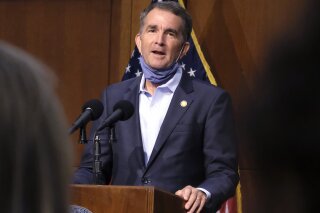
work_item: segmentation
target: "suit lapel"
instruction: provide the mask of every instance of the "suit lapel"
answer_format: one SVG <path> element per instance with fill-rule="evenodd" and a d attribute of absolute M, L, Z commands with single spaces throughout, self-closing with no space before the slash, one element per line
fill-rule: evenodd
<path fill-rule="evenodd" d="M 147 170 L 151 166 L 159 152 L 165 143 L 167 139 L 174 129 L 181 118 L 186 112 L 191 104 L 193 100 L 190 94 L 193 92 L 192 80 L 188 79 L 186 75 L 183 75 L 181 80 L 174 94 L 171 102 L 162 125 L 159 132 L 156 142 L 147 165 Z"/>
<path fill-rule="evenodd" d="M 131 119 L 128 120 L 127 126 L 128 128 L 126 129 L 132 140 L 128 142 L 134 145 L 134 147 L 137 147 L 138 152 L 136 153 L 137 155 L 138 163 L 142 169 L 143 168 L 145 167 L 144 158 L 144 154 L 142 142 L 141 132 L 140 128 L 139 107 L 139 87 L 141 79 L 141 76 L 140 78 L 136 78 L 136 80 L 129 86 L 127 91 L 125 92 L 123 97 L 124 99 L 129 101 L 135 106 L 134 113 Z"/>

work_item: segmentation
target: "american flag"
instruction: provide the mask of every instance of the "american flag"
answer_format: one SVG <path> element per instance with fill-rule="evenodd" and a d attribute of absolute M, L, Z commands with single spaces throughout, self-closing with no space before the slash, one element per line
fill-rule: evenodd
<path fill-rule="evenodd" d="M 210 67 L 206 61 L 196 37 L 194 31 L 192 30 L 191 36 L 189 40 L 190 46 L 188 53 L 180 60 L 180 64 L 183 69 L 183 71 L 188 73 L 190 78 L 195 78 L 203 80 L 209 82 L 214 85 L 217 85 L 216 81 L 210 69 Z M 138 58 L 140 57 L 140 54 L 136 46 L 135 46 L 130 59 L 123 76 L 122 80 L 126 80 L 131 78 L 138 77 L 142 74 L 142 69 L 139 62 Z M 242 213 L 240 183 L 237 188 L 236 195 L 230 198 L 225 202 L 222 205 L 220 209 L 217 213 Z M 183 1 L 184 0 L 170 0 L 173 1 L 179 2 L 181 6 L 185 7 Z M 152 3 L 160 1 L 166 1 L 164 0 L 152 0 L 151 4 Z"/>

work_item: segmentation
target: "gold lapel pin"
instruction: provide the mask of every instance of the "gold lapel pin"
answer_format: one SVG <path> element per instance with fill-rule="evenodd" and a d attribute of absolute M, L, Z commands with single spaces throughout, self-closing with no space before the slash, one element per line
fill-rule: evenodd
<path fill-rule="evenodd" d="M 180 106 L 182 107 L 186 107 L 187 105 L 187 101 L 184 100 L 180 102 Z"/>

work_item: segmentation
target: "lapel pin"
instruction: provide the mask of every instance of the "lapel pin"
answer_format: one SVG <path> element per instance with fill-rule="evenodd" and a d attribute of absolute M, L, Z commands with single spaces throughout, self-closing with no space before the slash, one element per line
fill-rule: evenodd
<path fill-rule="evenodd" d="M 180 102 L 180 106 L 182 107 L 186 107 L 187 105 L 187 101 L 184 100 Z"/>

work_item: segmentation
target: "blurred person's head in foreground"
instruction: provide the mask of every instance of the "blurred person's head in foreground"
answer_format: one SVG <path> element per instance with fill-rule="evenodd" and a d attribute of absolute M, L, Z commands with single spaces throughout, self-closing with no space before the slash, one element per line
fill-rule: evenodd
<path fill-rule="evenodd" d="M 27 53 L 4 42 L 0 42 L 0 138 L 1 142 L 0 155 L 0 184 L 1 192 L 0 207 L 2 212 L 28 212 L 32 213 L 43 212 L 68 212 L 68 185 L 71 166 L 71 149 L 66 129 L 66 122 L 63 111 L 57 96 L 54 91 L 54 77 L 47 67 L 42 64 Z"/>
<path fill-rule="evenodd" d="M 250 108 L 250 114 L 251 121 L 250 125 L 256 149 L 256 159 L 266 172 L 263 177 L 264 191 L 260 193 L 264 196 L 265 212 L 313 212 L 317 204 L 316 200 L 320 185 L 318 180 L 320 165 L 320 90 L 319 86 L 320 74 L 320 24 L 319 1 L 309 1 L 310 5 L 304 14 L 302 20 L 280 38 L 273 43 L 267 60 L 264 74 L 257 84 L 257 102 L 253 104 L 255 108 Z"/>

